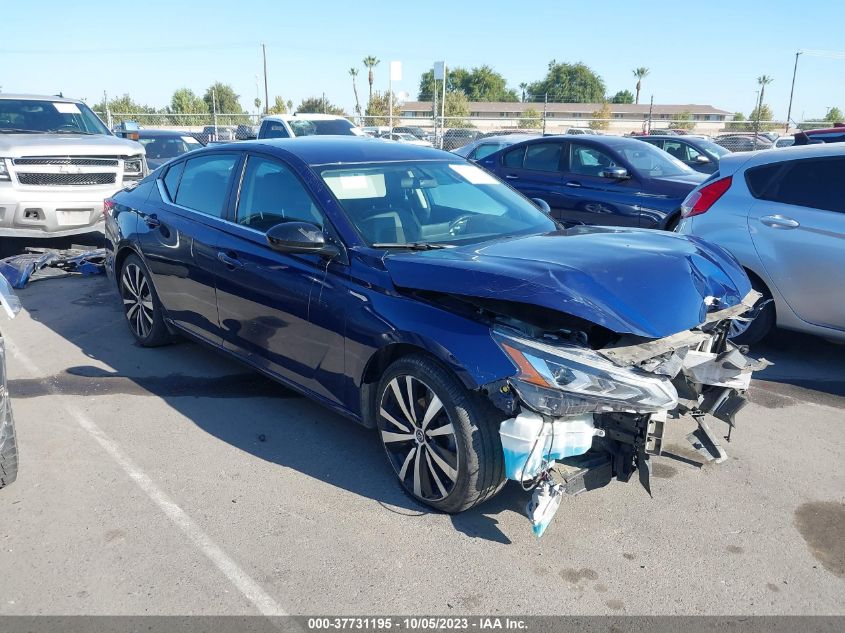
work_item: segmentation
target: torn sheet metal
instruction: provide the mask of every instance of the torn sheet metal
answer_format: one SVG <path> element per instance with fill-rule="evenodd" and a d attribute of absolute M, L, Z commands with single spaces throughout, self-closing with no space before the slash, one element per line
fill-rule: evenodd
<path fill-rule="evenodd" d="M 751 289 L 745 296 L 740 303 L 730 307 L 708 313 L 705 323 L 710 323 L 728 319 L 732 319 L 740 316 L 751 310 L 763 296 L 761 292 Z"/>
<path fill-rule="evenodd" d="M 553 483 L 546 479 L 541 482 L 535 489 L 532 498 L 526 506 L 526 514 L 531 522 L 533 534 L 540 539 L 558 510 L 563 497 L 563 485 Z"/>
<path fill-rule="evenodd" d="M 25 288 L 29 282 L 52 277 L 80 274 L 86 276 L 104 274 L 105 270 L 106 249 L 85 250 L 77 249 L 58 250 L 54 249 L 29 249 L 33 251 L 0 260 L 0 273 L 13 288 L 20 289 Z"/>

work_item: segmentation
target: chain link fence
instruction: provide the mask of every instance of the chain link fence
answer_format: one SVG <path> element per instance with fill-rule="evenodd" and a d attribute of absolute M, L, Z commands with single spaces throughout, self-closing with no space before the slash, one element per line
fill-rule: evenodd
<path fill-rule="evenodd" d="M 732 151 L 747 151 L 787 146 L 792 143 L 792 133 L 801 130 L 833 126 L 830 121 L 808 121 L 788 125 L 782 121 L 712 120 L 672 119 L 663 116 L 641 119 L 615 117 L 607 118 L 560 118 L 552 114 L 536 116 L 463 117 L 403 116 L 397 114 L 392 120 L 387 116 L 350 116 L 346 117 L 368 135 L 397 141 L 431 146 L 452 151 L 484 138 L 512 134 L 554 135 L 558 134 L 639 136 L 647 134 L 705 137 Z M 256 138 L 262 114 L 225 114 L 125 113 L 97 112 L 113 131 L 125 122 L 136 122 L 144 130 L 162 129 L 183 131 L 203 143 L 226 142 Z"/>

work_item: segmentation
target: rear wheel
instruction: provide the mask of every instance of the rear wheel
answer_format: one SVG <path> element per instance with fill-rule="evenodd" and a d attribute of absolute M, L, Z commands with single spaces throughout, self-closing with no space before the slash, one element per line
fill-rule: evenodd
<path fill-rule="evenodd" d="M 163 309 L 150 279 L 149 273 L 140 258 L 134 254 L 128 256 L 121 267 L 119 286 L 126 320 L 134 337 L 141 345 L 149 347 L 159 346 L 168 343 L 171 339 L 163 318 Z"/>
<path fill-rule="evenodd" d="M 466 389 L 446 368 L 426 356 L 412 355 L 400 359 L 389 366 L 379 384 L 376 415 L 379 435 L 390 462 L 404 489 L 416 499 L 439 510 L 452 513 L 464 511 L 486 500 L 498 491 L 504 481 L 503 457 L 497 422 L 503 417 L 480 397 Z"/>
<path fill-rule="evenodd" d="M 752 276 L 752 288 L 763 295 L 760 301 L 768 301 L 752 322 L 746 321 L 732 320 L 728 334 L 728 338 L 737 345 L 753 345 L 765 338 L 775 325 L 775 306 L 770 293 L 763 283 Z"/>
<path fill-rule="evenodd" d="M 14 423 L 12 415 L 10 399 L 6 387 L 4 359 L 3 341 L 0 337 L 0 489 L 14 482 L 17 476 L 18 466 L 18 453 Z"/>

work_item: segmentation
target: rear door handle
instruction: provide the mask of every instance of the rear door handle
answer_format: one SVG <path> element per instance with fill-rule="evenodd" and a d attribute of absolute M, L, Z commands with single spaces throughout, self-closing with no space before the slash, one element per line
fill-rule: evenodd
<path fill-rule="evenodd" d="M 573 181 L 568 181 L 563 184 L 568 187 L 580 188 L 582 186 L 579 182 Z"/>
<path fill-rule="evenodd" d="M 775 215 L 770 215 L 761 217 L 760 220 L 764 225 L 774 228 L 781 229 L 793 229 L 799 227 L 800 223 L 796 219 L 777 214 Z"/>
<path fill-rule="evenodd" d="M 217 255 L 218 260 L 222 262 L 225 265 L 231 270 L 239 269 L 244 267 L 244 264 L 235 256 L 229 254 L 221 251 Z"/>
<path fill-rule="evenodd" d="M 158 218 L 156 214 L 145 214 L 143 218 L 146 225 L 150 228 L 156 228 L 160 226 L 162 222 Z"/>

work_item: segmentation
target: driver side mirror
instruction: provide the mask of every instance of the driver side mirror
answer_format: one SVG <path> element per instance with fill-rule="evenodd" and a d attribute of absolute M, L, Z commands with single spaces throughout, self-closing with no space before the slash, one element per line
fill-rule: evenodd
<path fill-rule="evenodd" d="M 540 198 L 530 198 L 540 210 L 547 214 L 551 214 L 551 209 L 549 204 L 544 200 Z"/>
<path fill-rule="evenodd" d="M 324 234 L 321 228 L 311 223 L 298 221 L 292 221 L 279 224 L 272 227 L 267 231 L 266 238 L 270 247 L 279 252 L 307 254 L 315 254 L 330 258 L 338 254 L 339 249 L 335 246 L 326 242 Z"/>
<path fill-rule="evenodd" d="M 621 167 L 616 167 L 612 168 L 608 168 L 603 170 L 599 173 L 599 177 L 611 179 L 618 180 L 626 179 L 630 177 L 626 169 Z"/>
<path fill-rule="evenodd" d="M 711 161 L 708 157 L 702 154 L 700 154 L 695 157 L 694 162 L 700 164 L 709 164 Z"/>

